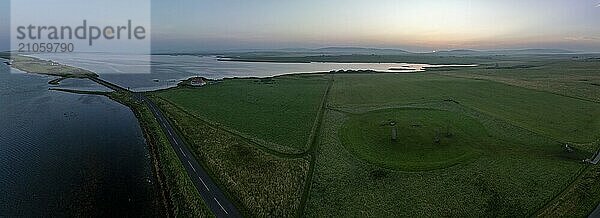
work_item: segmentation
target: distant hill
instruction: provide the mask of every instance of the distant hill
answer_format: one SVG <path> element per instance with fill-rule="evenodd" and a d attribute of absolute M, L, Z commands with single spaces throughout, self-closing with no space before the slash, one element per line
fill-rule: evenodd
<path fill-rule="evenodd" d="M 399 49 L 386 49 L 374 48 L 352 47 L 326 47 L 322 48 L 306 51 L 308 50 L 301 50 L 304 52 L 325 54 L 326 55 L 401 55 L 407 55 L 430 54 L 454 56 L 475 56 L 498 55 L 517 55 L 540 54 L 559 54 L 574 53 L 573 51 L 561 49 L 518 49 L 496 50 L 484 50 L 484 51 L 465 49 L 460 49 L 444 51 L 438 51 L 434 53 L 414 53 Z"/>
<path fill-rule="evenodd" d="M 505 50 L 487 51 L 491 53 L 504 54 L 510 55 L 511 54 L 557 54 L 574 53 L 573 51 L 561 49 L 518 49 L 514 50 Z"/>
<path fill-rule="evenodd" d="M 542 49 L 538 48 L 532 49 L 517 49 L 495 50 L 477 50 L 465 49 L 445 50 L 433 52 L 427 52 L 423 53 L 415 52 L 411 52 L 399 49 L 366 48 L 364 47 L 325 47 L 316 49 L 300 48 L 266 49 L 255 49 L 233 50 L 209 54 L 220 54 L 229 57 L 296 57 L 319 56 L 336 56 L 359 55 L 372 55 L 395 56 L 429 56 L 433 55 L 438 56 L 479 56 L 502 55 L 531 55 L 554 54 L 570 54 L 575 52 L 569 50 L 559 49 Z M 205 55 L 208 53 L 174 53 L 172 54 Z"/>
<path fill-rule="evenodd" d="M 440 51 L 435 52 L 435 54 L 440 55 L 444 55 L 465 56 L 478 55 L 482 55 L 485 53 L 481 51 L 480 51 L 464 49 L 459 49 L 459 50 L 441 51 Z"/>
<path fill-rule="evenodd" d="M 324 55 L 329 56 L 352 55 L 407 55 L 416 54 L 407 51 L 396 49 L 363 48 L 361 47 L 326 47 L 324 48 L 311 49 L 301 48 L 286 48 L 282 49 L 262 50 L 240 50 L 228 52 L 224 52 L 226 56 L 251 57 L 290 57 L 313 56 L 319 56 Z"/>
<path fill-rule="evenodd" d="M 457 49 L 459 50 L 440 51 L 433 53 L 437 55 L 458 56 L 475 56 L 498 55 L 525 55 L 546 54 L 561 54 L 576 53 L 570 50 L 558 49 L 518 49 L 496 50 L 487 50 L 483 51 L 463 49 Z"/>
<path fill-rule="evenodd" d="M 372 54 L 377 55 L 399 55 L 414 54 L 405 50 L 395 49 L 387 49 L 373 48 L 351 47 L 326 47 L 324 48 L 314 49 L 313 51 L 315 52 L 331 54 L 348 55 L 354 54 L 361 55 L 368 55 Z"/>

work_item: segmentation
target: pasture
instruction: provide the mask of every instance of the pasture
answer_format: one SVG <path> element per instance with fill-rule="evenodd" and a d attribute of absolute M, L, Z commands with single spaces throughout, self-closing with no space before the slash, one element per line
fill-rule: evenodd
<path fill-rule="evenodd" d="M 328 82 L 326 78 L 318 75 L 292 75 L 294 76 L 276 77 L 272 78 L 226 79 L 219 83 L 199 88 L 177 88 L 159 92 L 157 96 L 204 120 L 223 127 L 258 142 L 266 148 L 285 153 L 303 153 L 307 148 L 308 138 L 314 125 L 316 114 L 319 108 Z"/>
<path fill-rule="evenodd" d="M 292 75 L 260 79 L 230 79 L 201 88 L 176 88 L 153 93 L 155 99 L 192 145 L 196 154 L 233 197 L 252 215 L 305 216 L 515 216 L 588 214 L 600 200 L 598 188 L 584 188 L 597 181 L 597 168 L 584 163 L 597 148 L 600 137 L 600 108 L 597 100 L 599 86 L 589 85 L 600 79 L 594 72 L 598 64 L 564 60 L 557 67 L 546 60 L 510 60 L 490 68 L 490 63 L 476 68 L 462 69 L 439 69 L 429 72 L 409 74 L 379 73 L 355 73 Z M 572 72 L 566 80 L 562 72 Z M 540 86 L 546 79 L 551 86 Z M 554 90 L 555 85 L 567 88 Z M 392 140 L 393 128 L 397 139 Z M 310 137 L 317 134 L 313 144 Z M 319 110 L 324 114 L 320 120 Z M 324 107 L 320 108 L 324 96 Z"/>

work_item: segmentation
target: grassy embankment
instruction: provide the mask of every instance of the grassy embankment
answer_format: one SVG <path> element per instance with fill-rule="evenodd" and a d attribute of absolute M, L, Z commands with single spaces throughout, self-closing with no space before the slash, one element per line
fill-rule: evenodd
<path fill-rule="evenodd" d="M 138 120 L 143 130 L 146 141 L 151 149 L 153 159 L 154 169 L 161 187 L 162 193 L 166 200 L 166 206 L 171 216 L 180 217 L 212 217 L 212 214 L 202 199 L 188 175 L 186 171 L 166 137 L 159 124 L 146 106 L 132 99 L 131 94 L 122 92 L 112 92 L 106 95 L 110 98 L 131 108 Z"/>
<path fill-rule="evenodd" d="M 315 129 L 316 118 L 328 83 L 327 78 L 322 75 L 295 75 L 265 79 L 229 79 L 219 83 L 200 88 L 176 88 L 154 93 L 153 98 L 183 134 L 197 157 L 217 181 L 232 197 L 247 216 L 269 216 L 288 217 L 296 215 L 301 203 L 303 189 L 309 169 L 310 153 L 306 149 Z"/>

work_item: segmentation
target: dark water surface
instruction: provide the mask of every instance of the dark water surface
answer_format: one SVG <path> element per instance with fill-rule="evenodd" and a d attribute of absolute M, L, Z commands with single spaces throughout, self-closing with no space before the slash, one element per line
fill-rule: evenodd
<path fill-rule="evenodd" d="M 150 216 L 159 213 L 156 204 L 158 197 L 152 174 L 150 157 L 140 128 L 133 114 L 128 108 L 101 96 L 80 95 L 47 90 L 51 85 L 46 84 L 52 77 L 28 74 L 10 73 L 10 69 L 2 63 L 0 69 L 0 216 L 71 216 L 75 215 L 94 216 Z M 105 90 L 101 87 L 85 80 L 68 79 L 62 82 L 61 88 L 70 88 L 92 90 Z"/>

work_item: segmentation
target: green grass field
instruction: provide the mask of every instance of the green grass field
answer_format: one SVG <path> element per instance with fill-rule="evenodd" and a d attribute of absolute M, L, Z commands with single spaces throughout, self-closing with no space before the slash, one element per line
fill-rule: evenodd
<path fill-rule="evenodd" d="M 577 172 L 584 166 L 577 157 L 573 157 L 563 154 L 559 144 L 517 127 L 472 111 L 487 128 L 493 128 L 492 137 L 497 144 L 485 148 L 477 158 L 443 169 L 419 172 L 409 172 L 383 168 L 370 162 L 365 162 L 348 150 L 339 137 L 339 131 L 348 118 L 344 112 L 328 111 L 324 121 L 324 127 L 311 190 L 306 211 L 307 216 L 370 216 L 374 217 L 391 216 L 530 216 L 560 192 L 573 180 Z M 451 109 L 459 111 L 464 109 L 456 106 L 431 104 L 426 106 Z M 516 138 L 504 138 L 513 134 Z"/>
<path fill-rule="evenodd" d="M 199 159 L 250 216 L 291 216 L 302 215 L 310 217 L 351 216 L 387 217 L 392 216 L 553 216 L 590 213 L 600 200 L 598 168 L 582 162 L 598 148 L 600 136 L 600 105 L 597 101 L 600 86 L 589 85 L 600 79 L 595 73 L 599 64 L 562 59 L 559 63 L 549 59 L 535 60 L 502 60 L 498 66 L 486 62 L 485 66 L 467 69 L 439 69 L 429 72 L 413 74 L 328 74 L 282 76 L 269 79 L 231 79 L 201 88 L 176 88 L 154 93 L 154 98 L 189 141 Z M 324 116 L 316 121 L 323 97 L 326 93 Z M 396 124 L 398 140 L 392 140 L 390 121 Z M 332 81 L 331 90 L 327 92 L 328 81 Z M 316 135 L 314 143 L 310 140 L 314 130 Z M 564 149 L 564 144 L 569 144 L 573 150 Z M 546 80 L 551 86 L 540 86 Z"/>
<path fill-rule="evenodd" d="M 305 179 L 309 164 L 307 158 L 299 157 L 293 158 L 281 157 L 264 151 L 258 148 L 256 144 L 238 135 L 234 134 L 196 118 L 190 114 L 185 112 L 168 102 L 155 97 L 156 103 L 165 111 L 167 116 L 186 139 L 187 144 L 195 154 L 197 158 L 217 181 L 220 187 L 224 188 L 244 215 L 251 216 L 265 216 L 286 217 L 295 214 L 299 207 L 303 183 Z"/>
<path fill-rule="evenodd" d="M 484 70 L 476 69 L 471 70 L 469 69 L 453 72 L 445 72 L 446 75 L 468 78 L 484 79 L 508 84 L 533 89 L 569 96 L 600 102 L 600 73 L 598 70 L 600 63 L 582 60 L 557 60 L 539 61 L 532 63 L 528 63 L 535 67 L 524 69 L 488 69 Z M 520 64 L 528 64 L 526 62 Z"/>
<path fill-rule="evenodd" d="M 307 148 L 308 138 L 310 134 L 328 81 L 321 76 L 305 75 L 298 75 L 265 79 L 228 79 L 216 84 L 200 88 L 178 88 L 157 93 L 158 96 L 180 107 L 194 115 L 250 138 L 254 138 L 267 148 L 286 153 L 303 153 Z"/>
<path fill-rule="evenodd" d="M 375 164 L 388 168 L 409 171 L 416 171 L 443 168 L 474 158 L 478 155 L 480 147 L 484 145 L 487 135 L 484 127 L 474 119 L 455 113 L 439 110 L 411 108 L 403 109 L 388 109 L 368 112 L 363 114 L 351 115 L 340 131 L 340 137 L 346 148 L 358 157 Z M 392 127 L 388 123 L 393 121 L 397 132 L 396 139 L 392 141 Z"/>
<path fill-rule="evenodd" d="M 372 105 L 373 107 L 444 100 L 452 100 L 495 117 L 505 120 L 513 124 L 539 133 L 555 139 L 559 141 L 584 143 L 593 142 L 600 137 L 600 108 L 597 103 L 546 92 L 512 86 L 501 83 L 483 80 L 456 78 L 433 74 L 382 74 L 373 76 L 365 75 L 349 75 L 337 76 L 332 92 L 331 105 L 335 107 L 351 107 L 355 105 Z"/>

